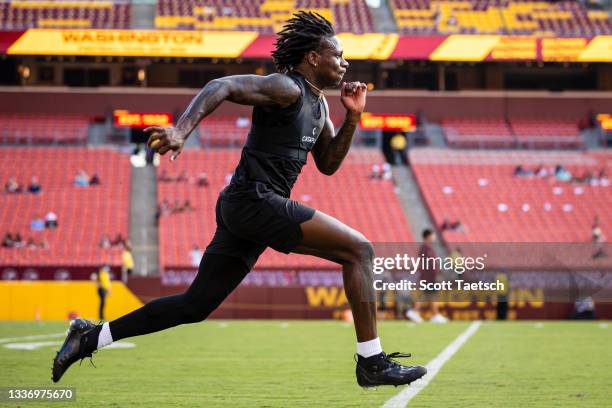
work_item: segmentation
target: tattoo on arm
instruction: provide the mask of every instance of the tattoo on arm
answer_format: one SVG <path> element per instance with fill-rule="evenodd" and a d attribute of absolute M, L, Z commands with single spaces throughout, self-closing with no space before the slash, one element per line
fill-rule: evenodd
<path fill-rule="evenodd" d="M 186 137 L 192 132 L 200 121 L 211 113 L 225 100 L 240 104 L 256 106 L 275 106 L 286 107 L 295 102 L 301 96 L 301 90 L 291 78 L 281 74 L 273 74 L 268 76 L 246 75 L 229 76 L 211 81 L 201 90 L 191 102 L 187 109 L 179 119 L 176 127 Z"/>
<path fill-rule="evenodd" d="M 176 128 L 187 138 L 202 119 L 214 111 L 228 96 L 228 89 L 220 80 L 213 80 L 208 83 L 196 96 L 191 102 L 188 107 L 178 120 Z"/>
<path fill-rule="evenodd" d="M 331 175 L 337 171 L 349 151 L 355 131 L 357 127 L 361 115 L 347 112 L 344 122 L 336 134 L 334 136 L 334 129 L 333 124 L 328 117 L 326 125 L 323 131 L 313 149 L 313 156 L 318 169 L 324 174 Z M 329 111 L 325 102 L 327 112 Z"/>

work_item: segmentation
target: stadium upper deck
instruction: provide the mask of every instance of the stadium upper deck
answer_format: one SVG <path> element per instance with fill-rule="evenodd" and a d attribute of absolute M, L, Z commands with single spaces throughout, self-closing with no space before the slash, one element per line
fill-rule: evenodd
<path fill-rule="evenodd" d="M 612 33 L 612 25 L 608 11 L 587 9 L 581 1 L 537 1 L 479 0 L 445 1 L 419 0 L 391 0 L 388 5 L 384 2 L 381 7 L 389 7 L 400 35 L 493 34 L 590 37 Z M 275 34 L 294 10 L 300 9 L 318 12 L 333 22 L 338 32 L 369 33 L 379 31 L 371 8 L 362 0 L 159 0 L 156 4 L 154 21 L 149 24 L 159 29 L 255 31 L 264 34 Z M 30 28 L 108 28 L 123 29 L 131 27 L 131 2 L 127 0 L 36 0 L 32 1 L 14 0 L 1 0 L 0 5 L 0 30 L 22 30 Z"/>

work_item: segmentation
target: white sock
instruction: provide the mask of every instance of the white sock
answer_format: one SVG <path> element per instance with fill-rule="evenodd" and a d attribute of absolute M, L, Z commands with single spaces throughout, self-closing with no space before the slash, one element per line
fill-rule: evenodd
<path fill-rule="evenodd" d="M 382 349 L 380 339 L 379 337 L 375 338 L 375 339 L 364 342 L 357 342 L 357 353 L 361 356 L 365 358 L 373 356 L 382 353 Z"/>
<path fill-rule="evenodd" d="M 103 347 L 110 345 L 113 341 L 112 335 L 111 334 L 110 327 L 108 322 L 105 322 L 103 325 L 101 330 L 99 334 L 98 341 L 97 349 L 101 349 Z"/>

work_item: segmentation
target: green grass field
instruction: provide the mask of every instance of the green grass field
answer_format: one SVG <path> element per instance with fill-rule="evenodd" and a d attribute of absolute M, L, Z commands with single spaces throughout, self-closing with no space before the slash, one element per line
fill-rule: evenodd
<path fill-rule="evenodd" d="M 51 407 L 166 407 L 379 407 L 403 389 L 390 387 L 364 391 L 355 383 L 353 355 L 355 347 L 353 327 L 344 323 L 332 321 L 210 321 L 199 324 L 184 326 L 147 336 L 123 340 L 136 344 L 133 349 L 105 349 L 94 355 L 95 369 L 87 361 L 72 367 L 58 385 L 76 388 L 77 403 L 53 403 Z M 533 322 L 485 323 L 446 364 L 428 386 L 410 402 L 410 407 L 612 407 L 612 328 L 607 323 Z M 50 378 L 51 361 L 57 346 L 49 345 L 33 350 L 20 350 L 5 348 L 12 343 L 61 341 L 60 337 L 10 340 L 16 337 L 59 333 L 66 329 L 66 323 L 0 322 L 0 387 L 55 387 Z M 413 364 L 426 364 L 468 327 L 469 323 L 457 322 L 444 325 L 381 322 L 380 333 L 385 351 L 412 352 L 414 357 L 404 360 Z M 0 403 L 4 406 L 14 407 L 24 405 L 45 406 L 38 404 Z"/>

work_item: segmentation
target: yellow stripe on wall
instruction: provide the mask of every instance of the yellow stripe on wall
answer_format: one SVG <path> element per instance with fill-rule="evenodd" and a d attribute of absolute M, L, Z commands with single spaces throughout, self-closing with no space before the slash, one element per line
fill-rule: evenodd
<path fill-rule="evenodd" d="M 379 45 L 380 46 L 376 49 L 371 57 L 373 59 L 385 60 L 388 59 L 395 49 L 397 45 L 399 38 L 399 34 L 388 34 Z"/>
<path fill-rule="evenodd" d="M 612 36 L 595 36 L 591 41 L 586 47 L 584 51 L 582 51 L 578 57 L 578 61 L 589 62 L 612 62 Z"/>
<path fill-rule="evenodd" d="M 379 33 L 365 34 L 360 35 L 349 33 L 337 34 L 344 52 L 344 57 L 348 59 L 356 59 L 358 60 L 371 59 L 374 54 L 378 52 L 378 50 L 386 39 L 386 34 Z"/>
<path fill-rule="evenodd" d="M 500 40 L 500 36 L 496 35 L 451 35 L 443 41 L 430 56 L 430 60 L 447 61 L 480 61 L 484 60 L 494 47 Z"/>
<path fill-rule="evenodd" d="M 7 49 L 7 54 L 22 55 L 75 55 L 98 56 L 135 56 L 184 57 L 206 57 L 237 58 L 257 36 L 257 32 L 221 32 L 142 30 L 77 30 L 29 29 L 14 43 Z"/>
<path fill-rule="evenodd" d="M 71 312 L 82 317 L 98 320 L 99 299 L 95 282 L 83 281 L 3 281 L 0 285 L 0 320 L 66 320 Z M 112 293 L 106 297 L 105 319 L 109 320 L 117 318 L 143 305 L 141 301 L 121 282 L 112 282 Z"/>

